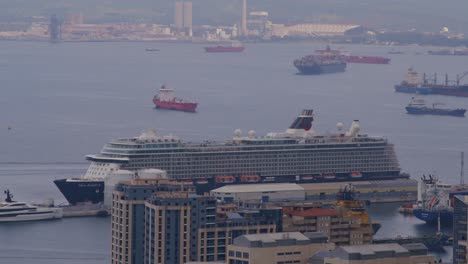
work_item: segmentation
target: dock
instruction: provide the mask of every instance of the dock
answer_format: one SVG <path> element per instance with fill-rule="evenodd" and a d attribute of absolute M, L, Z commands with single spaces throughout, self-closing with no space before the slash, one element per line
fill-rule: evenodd
<path fill-rule="evenodd" d="M 84 204 L 80 205 L 72 205 L 60 207 L 63 209 L 63 218 L 78 217 L 88 217 L 90 216 L 105 217 L 110 215 L 110 209 L 109 209 L 103 205 L 97 204 Z"/>

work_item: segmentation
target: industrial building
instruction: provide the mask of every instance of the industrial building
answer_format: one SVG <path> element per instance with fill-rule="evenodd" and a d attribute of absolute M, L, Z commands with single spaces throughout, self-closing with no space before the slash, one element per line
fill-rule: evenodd
<path fill-rule="evenodd" d="M 211 195 L 224 202 L 259 201 L 269 202 L 290 201 L 326 201 L 330 202 L 336 200 L 336 195 L 341 188 L 351 183 L 354 187 L 356 191 L 356 197 L 360 200 L 373 203 L 384 202 L 412 202 L 417 200 L 417 196 L 418 184 L 416 180 L 410 179 L 398 179 L 394 180 L 370 181 L 346 182 L 340 182 L 304 183 L 300 184 L 290 183 L 280 183 L 260 184 L 228 185 L 212 190 Z"/>
<path fill-rule="evenodd" d="M 329 37 L 344 36 L 345 32 L 352 29 L 360 27 L 359 25 L 349 24 L 322 24 L 306 23 L 301 24 L 295 24 L 291 25 L 279 24 L 273 24 L 272 27 L 271 36 L 281 38 L 289 36 L 310 37 Z"/>
<path fill-rule="evenodd" d="M 192 2 L 190 1 L 175 1 L 174 6 L 174 26 L 176 30 L 180 33 L 183 32 L 189 36 L 192 36 L 193 27 L 192 18 Z"/>
<path fill-rule="evenodd" d="M 468 210 L 468 195 L 456 195 L 454 198 L 454 209 L 453 232 L 453 264 L 468 263 L 468 240 L 467 242 L 468 234 L 467 224 Z"/>
<path fill-rule="evenodd" d="M 333 250 L 335 244 L 327 242 L 327 238 L 324 234 L 316 233 L 307 236 L 298 232 L 283 232 L 285 233 L 245 235 L 235 238 L 233 244 L 228 246 L 228 251 L 227 264 L 244 264 L 267 263 L 309 263 L 309 259 L 319 251 Z"/>
<path fill-rule="evenodd" d="M 304 188 L 294 183 L 273 183 L 269 184 L 250 184 L 232 185 L 228 185 L 215 189 L 210 192 L 212 196 L 221 201 L 226 202 L 255 201 L 271 202 L 286 201 L 302 201 L 306 199 Z"/>
<path fill-rule="evenodd" d="M 419 264 L 423 263 L 428 264 L 432 264 L 436 263 L 434 257 L 428 254 L 427 248 L 422 244 L 409 244 L 401 245 L 394 243 L 389 244 L 379 244 L 355 246 L 340 246 L 331 251 L 325 252 L 320 252 L 311 258 L 310 264 L 393 264 L 397 263 L 412 264 Z"/>

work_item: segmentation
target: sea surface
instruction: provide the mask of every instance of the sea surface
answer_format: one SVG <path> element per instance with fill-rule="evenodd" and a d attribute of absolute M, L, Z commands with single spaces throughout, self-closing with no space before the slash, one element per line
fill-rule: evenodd
<path fill-rule="evenodd" d="M 292 60 L 315 51 L 324 45 L 306 43 L 248 44 L 244 53 L 205 53 L 201 44 L 178 44 L 111 42 L 79 43 L 0 42 L 0 190 L 9 188 L 18 201 L 39 202 L 52 197 L 58 205 L 66 201 L 52 183 L 55 178 L 77 177 L 85 173 L 87 165 L 83 155 L 99 152 L 103 145 L 114 138 L 138 136 L 145 129 L 154 128 L 161 134 L 173 134 L 188 141 L 221 140 L 231 138 L 235 129 L 240 128 L 244 134 L 254 129 L 259 136 L 272 131 L 284 131 L 302 109 L 313 108 L 315 113 L 314 130 L 321 133 L 336 132 L 336 123 L 343 122 L 348 128 L 352 120 L 360 119 L 362 133 L 386 137 L 395 146 L 402 170 L 409 173 L 417 180 L 422 174 L 435 173 L 445 182 L 457 184 L 460 180 L 460 151 L 468 151 L 468 122 L 466 118 L 435 116 L 414 116 L 406 114 L 404 108 L 413 95 L 394 93 L 393 85 L 401 81 L 410 66 L 421 72 L 440 73 L 439 80 L 444 80 L 443 74 L 448 73 L 450 78 L 468 69 L 467 57 L 423 55 L 430 47 L 408 46 L 394 48 L 406 53 L 401 55 L 388 55 L 390 47 L 380 46 L 337 45 L 332 47 L 349 51 L 353 54 L 387 56 L 392 59 L 390 65 L 349 64 L 346 73 L 312 76 L 297 75 Z M 75 218 L 47 222 L 0 224 L 0 263 L 89 263 L 108 263 L 110 258 L 110 220 L 99 218 Z M 397 212 L 398 204 L 387 204 L 370 206 L 371 216 L 383 225 L 376 237 L 386 237 L 420 235 L 436 232 L 435 227 L 429 227 L 414 218 L 401 215 Z M 195 114 L 154 109 L 151 100 L 162 84 L 175 88 L 179 97 L 198 100 L 200 106 Z M 425 96 L 427 103 L 443 103 L 448 107 L 468 108 L 468 98 L 437 96 Z M 158 48 L 160 52 L 146 52 L 145 48 Z M 451 254 L 441 254 L 446 260 Z"/>

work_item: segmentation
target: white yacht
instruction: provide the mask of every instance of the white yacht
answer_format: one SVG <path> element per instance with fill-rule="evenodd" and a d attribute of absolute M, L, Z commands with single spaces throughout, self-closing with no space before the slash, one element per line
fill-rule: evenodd
<path fill-rule="evenodd" d="M 29 221 L 54 219 L 63 218 L 63 212 L 62 208 L 44 207 L 40 207 L 34 206 L 21 202 L 12 201 L 13 195 L 7 190 L 4 192 L 7 196 L 4 203 L 0 203 L 0 222 L 6 222 Z"/>

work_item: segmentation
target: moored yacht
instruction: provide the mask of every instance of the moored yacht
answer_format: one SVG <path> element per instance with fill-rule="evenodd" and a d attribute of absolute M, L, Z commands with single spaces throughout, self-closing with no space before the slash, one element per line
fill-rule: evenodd
<path fill-rule="evenodd" d="M 7 195 L 4 203 L 0 203 L 0 222 L 6 222 L 29 221 L 54 219 L 63 218 L 63 212 L 62 208 L 44 207 L 40 207 L 34 206 L 21 202 L 13 201 L 13 195 L 7 190 L 3 192 Z"/>

